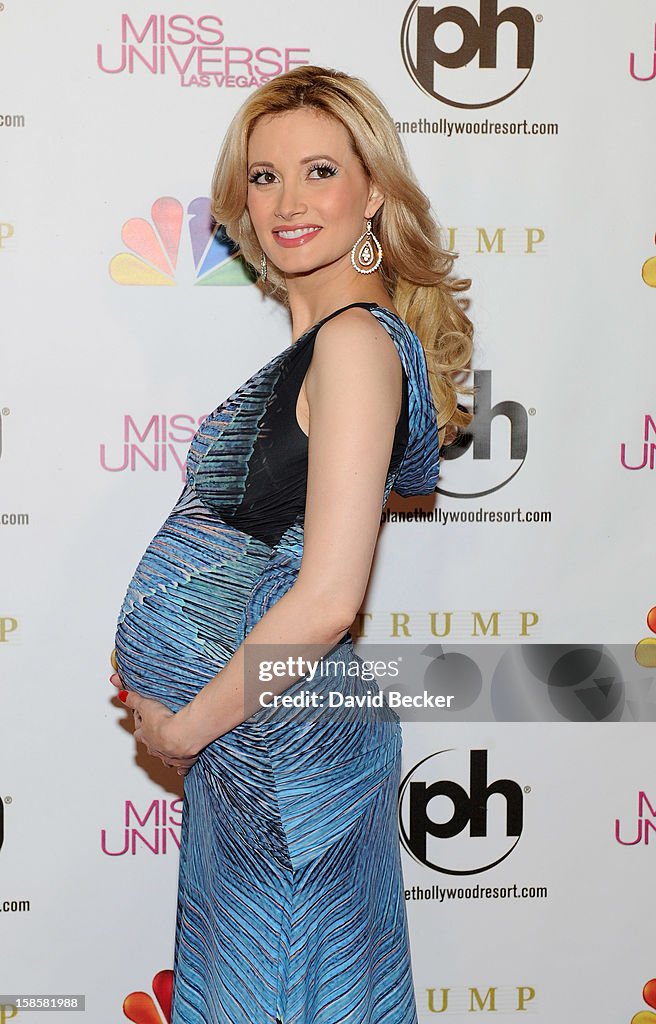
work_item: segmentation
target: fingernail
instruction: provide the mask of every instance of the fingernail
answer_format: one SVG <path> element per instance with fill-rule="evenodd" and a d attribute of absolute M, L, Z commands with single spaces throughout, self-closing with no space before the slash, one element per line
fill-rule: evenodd
<path fill-rule="evenodd" d="M 119 699 L 124 703 L 126 702 L 128 695 L 128 691 L 126 690 L 120 690 L 118 694 Z"/>

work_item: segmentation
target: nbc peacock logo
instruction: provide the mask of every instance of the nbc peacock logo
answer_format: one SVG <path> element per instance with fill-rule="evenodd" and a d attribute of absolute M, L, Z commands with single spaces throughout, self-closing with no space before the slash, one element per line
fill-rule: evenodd
<path fill-rule="evenodd" d="M 203 196 L 192 199 L 186 210 L 189 246 L 185 248 L 182 244 L 185 215 L 182 203 L 176 198 L 164 196 L 156 199 L 151 208 L 151 221 L 137 216 L 124 222 L 121 234 L 122 241 L 128 250 L 116 254 L 110 262 L 109 271 L 113 281 L 121 285 L 168 286 L 191 282 L 195 285 L 230 286 L 252 284 L 256 277 L 255 273 L 239 254 L 238 246 L 230 239 L 222 225 L 216 224 L 211 214 L 209 197 Z"/>
<path fill-rule="evenodd" d="M 126 1018 L 136 1024 L 170 1024 L 171 1018 L 173 983 L 173 970 L 168 969 L 157 972 L 152 980 L 152 990 L 155 998 L 146 992 L 140 991 L 129 993 L 123 1001 L 123 1012 Z"/>
<path fill-rule="evenodd" d="M 656 978 L 653 978 L 646 982 L 643 988 L 642 995 L 645 1003 L 650 1007 L 656 1010 Z M 656 1013 L 651 1010 L 641 1010 L 631 1018 L 630 1024 L 656 1024 Z"/>
<path fill-rule="evenodd" d="M 642 276 L 644 283 L 651 287 L 656 287 L 656 256 L 650 256 L 644 263 L 642 269 Z M 656 244 L 656 235 L 654 240 Z"/>
<path fill-rule="evenodd" d="M 651 635 L 640 640 L 635 647 L 634 652 L 635 660 L 642 666 L 646 668 L 656 668 L 656 605 L 648 611 L 646 618 L 646 623 Z M 656 982 L 655 984 L 655 993 L 656 991 Z"/>

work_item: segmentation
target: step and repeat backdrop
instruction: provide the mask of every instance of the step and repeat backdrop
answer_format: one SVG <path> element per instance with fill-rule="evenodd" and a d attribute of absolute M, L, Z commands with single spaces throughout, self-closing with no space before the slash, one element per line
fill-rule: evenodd
<path fill-rule="evenodd" d="M 656 1024 L 656 753 L 656 581 L 654 553 L 656 233 L 656 15 L 652 3 L 474 0 L 391 0 L 302 4 L 217 2 L 89 4 L 83 0 L 4 0 L 0 5 L 0 708 L 0 1020 L 41 1021 L 36 1000 L 55 996 L 59 1022 L 162 1024 L 169 1020 L 183 780 L 134 744 L 131 722 L 108 681 L 116 617 L 135 564 L 179 495 L 188 443 L 201 419 L 291 340 L 287 313 L 262 295 L 209 216 L 209 182 L 223 133 L 243 98 L 272 76 L 305 63 L 332 66 L 362 77 L 384 100 L 470 288 L 469 311 L 476 325 L 474 422 L 457 449 L 444 452 L 437 495 L 414 500 L 392 497 L 384 514 L 372 580 L 354 637 L 419 659 L 424 690 L 455 694 L 451 712 L 405 711 L 399 826 L 419 1019 Z"/>

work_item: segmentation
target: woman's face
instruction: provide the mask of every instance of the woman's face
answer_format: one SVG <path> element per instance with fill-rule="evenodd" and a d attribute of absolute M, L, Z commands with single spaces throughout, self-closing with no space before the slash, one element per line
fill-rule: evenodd
<path fill-rule="evenodd" d="M 252 131 L 248 148 L 248 192 L 247 207 L 260 244 L 267 257 L 287 276 L 306 273 L 341 262 L 350 263 L 350 251 L 365 227 L 365 222 L 382 205 L 383 195 L 370 181 L 352 148 L 348 131 L 339 121 L 312 108 L 301 108 L 293 111 L 262 117 Z"/>

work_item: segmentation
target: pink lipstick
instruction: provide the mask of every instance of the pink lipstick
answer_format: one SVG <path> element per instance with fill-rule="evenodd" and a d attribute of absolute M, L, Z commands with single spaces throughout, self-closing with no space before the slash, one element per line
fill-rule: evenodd
<path fill-rule="evenodd" d="M 314 238 L 322 228 L 316 225 L 308 224 L 306 225 L 298 225 L 282 226 L 273 230 L 272 232 L 277 243 L 282 247 L 288 248 L 301 246 L 306 244 Z"/>

